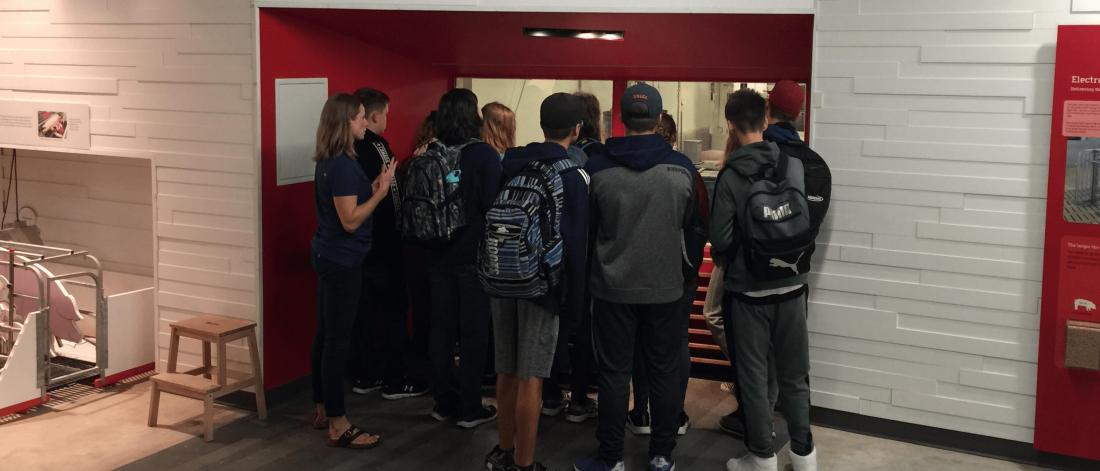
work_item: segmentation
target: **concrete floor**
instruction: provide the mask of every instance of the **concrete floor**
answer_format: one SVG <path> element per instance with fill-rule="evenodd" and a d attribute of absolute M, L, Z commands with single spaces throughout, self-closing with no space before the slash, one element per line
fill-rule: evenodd
<path fill-rule="evenodd" d="M 69 392 L 31 414 L 13 419 L 0 419 L 0 468 L 15 470 L 64 469 L 237 469 L 441 469 L 470 470 L 483 469 L 482 457 L 496 441 L 494 427 L 488 424 L 472 432 L 437 423 L 426 416 L 432 400 L 423 398 L 392 402 L 373 396 L 360 397 L 349 394 L 349 408 L 364 427 L 383 434 L 385 441 L 379 449 L 364 451 L 337 450 L 325 447 L 322 433 L 309 429 L 310 407 L 308 394 L 275 406 L 266 423 L 232 408 L 219 406 L 214 443 L 201 441 L 201 403 L 165 394 L 162 399 L 160 428 L 146 428 L 149 384 L 142 380 L 104 392 L 88 389 Z M 822 470 L 1032 470 L 1041 468 L 817 427 L 814 431 Z M 692 381 L 688 411 L 693 419 L 693 429 L 679 440 L 676 455 L 679 470 L 722 470 L 725 459 L 744 453 L 742 444 L 717 431 L 717 419 L 731 408 L 731 400 L 711 381 Z M 568 470 L 573 459 L 595 452 L 594 421 L 579 425 L 566 423 L 560 418 L 543 419 L 540 428 L 540 448 L 537 456 L 552 469 Z M 644 469 L 646 440 L 626 434 L 627 469 Z M 781 455 L 781 465 L 787 462 L 785 450 Z"/>
<path fill-rule="evenodd" d="M 98 470 L 115 469 L 141 458 L 190 440 L 202 433 L 202 402 L 162 393 L 157 429 L 146 427 L 150 384 L 147 380 L 140 380 L 102 390 L 83 385 L 74 385 L 52 392 L 50 402 L 24 415 L 0 418 L 0 470 Z M 217 426 L 226 425 L 242 417 L 245 412 L 218 404 L 215 419 Z"/>

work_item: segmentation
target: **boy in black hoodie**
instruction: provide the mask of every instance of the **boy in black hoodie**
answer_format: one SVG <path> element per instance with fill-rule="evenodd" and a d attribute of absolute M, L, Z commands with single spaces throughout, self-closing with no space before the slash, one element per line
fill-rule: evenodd
<path fill-rule="evenodd" d="M 599 456 L 575 462 L 576 471 L 623 470 L 623 440 L 636 338 L 643 343 L 643 357 L 651 376 L 651 407 L 653 423 L 649 454 L 650 471 L 671 471 L 674 467 L 672 457 L 683 399 L 680 384 L 681 356 L 679 332 L 687 329 L 688 318 L 679 307 L 684 288 L 685 274 L 699 270 L 687 259 L 686 248 L 706 231 L 696 226 L 696 169 L 688 158 L 675 150 L 660 136 L 653 133 L 663 108 L 660 93 L 647 83 L 630 86 L 621 97 L 622 119 L 628 130 L 627 137 L 608 139 L 605 155 L 593 155 L 586 167 L 592 178 L 590 204 L 593 244 L 590 287 L 593 300 L 593 327 L 599 378 L 599 422 L 596 436 L 600 443 Z"/>
<path fill-rule="evenodd" d="M 782 412 L 787 421 L 791 440 L 790 455 L 794 471 L 816 471 L 816 451 L 809 425 L 808 338 L 806 322 L 806 274 L 797 271 L 789 277 L 765 281 L 757 279 L 749 268 L 742 247 L 742 218 L 757 216 L 743 214 L 752 181 L 771 176 L 779 167 L 780 151 L 776 144 L 764 141 L 763 132 L 766 126 L 766 106 L 764 98 L 749 88 L 732 93 L 724 111 L 731 137 L 740 147 L 729 156 L 716 184 L 710 231 L 713 257 L 726 259 L 725 290 L 723 309 L 729 346 L 735 362 L 736 390 L 744 418 L 745 442 L 750 453 L 727 461 L 727 471 L 777 471 L 778 467 L 774 446 L 770 403 L 768 399 L 768 356 L 774 354 Z M 786 180 L 792 187 L 805 193 L 804 168 L 798 159 L 787 159 Z"/>
<path fill-rule="evenodd" d="M 534 461 L 534 450 L 540 410 L 542 382 L 551 372 L 559 330 L 559 318 L 563 324 L 576 317 L 583 307 L 588 228 L 588 177 L 584 170 L 574 166 L 559 172 L 562 183 L 562 201 L 559 229 L 561 235 L 564 263 L 563 278 L 557 286 L 552 286 L 551 293 L 540 299 L 491 298 L 496 356 L 499 443 L 485 459 L 489 471 L 526 470 L 544 470 L 546 466 Z M 507 182 L 536 161 L 548 166 L 569 161 L 568 147 L 578 134 L 581 120 L 579 102 L 569 94 L 555 93 L 543 101 L 540 112 L 541 124 L 546 141 L 508 150 L 502 161 L 503 181 Z"/>
<path fill-rule="evenodd" d="M 362 293 L 353 339 L 353 392 L 363 395 L 382 388 L 382 397 L 391 400 L 420 396 L 427 393 L 427 386 L 408 378 L 407 363 L 408 337 L 407 320 L 408 304 L 401 253 L 401 239 L 396 226 L 396 217 L 401 201 L 398 180 L 393 179 L 387 196 L 378 206 L 371 220 L 372 248 L 364 260 Z M 389 105 L 389 97 L 381 91 L 371 88 L 360 88 L 354 93 L 363 103 L 368 123 L 364 139 L 356 142 L 355 147 L 359 164 L 368 178 L 376 178 L 386 166 L 397 164 L 394 154 L 383 134 L 387 128 Z"/>

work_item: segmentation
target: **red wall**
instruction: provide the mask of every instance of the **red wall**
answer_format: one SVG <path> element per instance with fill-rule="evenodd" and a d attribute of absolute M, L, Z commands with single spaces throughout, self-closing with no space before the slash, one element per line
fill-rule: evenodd
<path fill-rule="evenodd" d="M 1067 141 L 1063 134 L 1063 106 L 1066 100 L 1095 100 L 1095 93 L 1072 90 L 1071 76 L 1100 76 L 1100 65 L 1095 58 L 1095 52 L 1100 46 L 1100 26 L 1059 26 L 1055 70 L 1047 203 L 1043 285 L 1041 308 L 1035 427 L 1035 448 L 1044 451 L 1100 460 L 1100 373 L 1065 367 L 1066 325 L 1067 320 L 1100 322 L 1100 312 L 1075 309 L 1074 297 L 1086 297 L 1096 301 L 1099 290 L 1095 276 L 1096 268 L 1078 260 L 1071 264 L 1064 248 L 1070 240 L 1094 244 L 1100 242 L 1100 225 L 1069 223 L 1063 218 Z"/>
<path fill-rule="evenodd" d="M 407 155 L 415 128 L 427 112 L 435 107 L 439 97 L 452 82 L 448 71 L 417 62 L 394 52 L 372 47 L 335 31 L 317 27 L 313 22 L 279 11 L 261 9 L 260 14 L 262 200 L 264 377 L 268 389 L 309 374 L 309 353 L 316 322 L 316 278 L 310 266 L 309 243 L 316 226 L 312 183 L 276 186 L 274 88 L 275 78 L 328 77 L 331 93 L 352 91 L 364 85 L 384 90 L 391 98 L 388 129 L 385 133 L 397 155 Z"/>
<path fill-rule="evenodd" d="M 309 352 L 315 325 L 315 277 L 309 265 L 309 241 L 315 228 L 312 183 L 275 186 L 274 85 L 275 78 L 329 77 L 330 92 L 351 91 L 363 85 L 381 89 L 392 97 L 387 136 L 398 155 L 407 155 L 413 130 L 458 76 L 616 80 L 616 92 L 621 92 L 624 80 L 739 81 L 768 82 L 787 79 L 810 82 L 812 15 L 570 14 L 548 13 L 444 12 L 308 9 L 260 9 L 260 101 L 262 173 L 263 311 L 265 382 L 270 389 L 309 374 Z M 526 37 L 521 34 L 524 26 L 625 31 L 627 40 L 618 42 Z"/>

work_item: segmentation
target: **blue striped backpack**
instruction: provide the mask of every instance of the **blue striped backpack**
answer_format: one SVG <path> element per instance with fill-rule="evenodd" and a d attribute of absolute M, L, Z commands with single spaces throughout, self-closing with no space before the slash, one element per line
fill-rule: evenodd
<path fill-rule="evenodd" d="M 497 297 L 529 299 L 542 297 L 552 292 L 562 281 L 564 253 L 560 223 L 564 197 L 562 173 L 571 169 L 581 169 L 567 157 L 549 164 L 538 161 L 530 162 L 516 175 L 507 181 L 486 214 L 486 231 L 479 248 L 478 261 L 479 278 L 487 294 Z"/>

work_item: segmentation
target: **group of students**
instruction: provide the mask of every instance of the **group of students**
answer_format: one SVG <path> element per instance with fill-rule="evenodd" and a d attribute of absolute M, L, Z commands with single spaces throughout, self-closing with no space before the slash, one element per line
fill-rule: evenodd
<path fill-rule="evenodd" d="M 806 169 L 822 161 L 801 142 L 793 126 L 805 97 L 797 83 L 783 80 L 772 90 L 770 103 L 748 88 L 730 94 L 725 110 L 730 141 L 711 205 L 704 181 L 689 158 L 675 150 L 676 128 L 655 87 L 642 83 L 627 88 L 619 101 L 626 136 L 602 139 L 599 103 L 593 95 L 556 93 L 542 101 L 539 118 L 545 141 L 515 147 L 515 113 L 496 102 L 479 109 L 476 94 L 466 89 L 449 90 L 419 129 L 414 154 L 399 167 L 384 137 L 390 100 L 376 89 L 334 95 L 325 103 L 317 132 L 315 193 L 318 227 L 310 251 L 318 280 L 318 326 L 312 354 L 316 429 L 327 429 L 330 446 L 371 449 L 382 440 L 347 421 L 342 388 L 350 357 L 355 393 L 380 389 L 387 400 L 423 395 L 429 388 L 408 377 L 408 301 L 413 302 L 413 331 L 431 362 L 432 417 L 467 429 L 497 420 L 499 442 L 485 457 L 489 471 L 547 469 L 534 459 L 539 416 L 564 413 L 570 423 L 597 417 L 598 454 L 574 463 L 575 471 L 623 470 L 624 429 L 650 435 L 649 470 L 673 471 L 676 437 L 688 428 L 684 405 L 689 375 L 688 323 L 707 241 L 722 285 L 712 284 L 710 296 L 721 295 L 722 346 L 732 362 L 739 408 L 722 422 L 744 436 L 749 453 L 726 463 L 729 470 L 776 470 L 771 417 L 776 391 L 791 434 L 791 459 L 796 471 L 816 470 L 816 453 L 809 427 L 808 349 L 806 327 L 806 274 L 824 204 L 807 194 Z M 495 366 L 497 408 L 482 403 L 481 388 L 489 357 Z M 404 288 L 419 283 L 428 290 L 430 302 Z M 372 326 L 381 324 L 382 340 L 371 340 Z M 597 389 L 598 404 L 588 396 L 590 386 Z M 633 381 L 634 410 L 628 409 Z"/>

